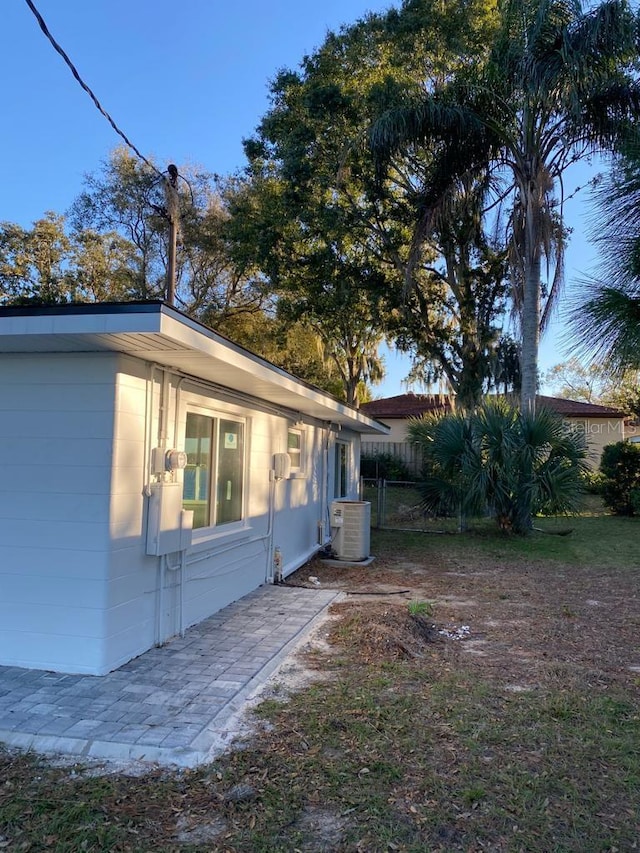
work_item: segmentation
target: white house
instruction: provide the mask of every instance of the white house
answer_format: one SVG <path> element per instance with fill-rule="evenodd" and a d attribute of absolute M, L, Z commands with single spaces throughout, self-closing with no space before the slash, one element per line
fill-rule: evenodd
<path fill-rule="evenodd" d="M 386 435 L 388 428 L 238 346 L 161 302 L 0 308 L 0 444 L 3 462 L 0 483 L 0 664 L 76 673 L 105 674 L 273 578 L 274 561 L 286 577 L 331 539 L 330 502 L 335 498 L 358 499 L 360 435 Z"/>

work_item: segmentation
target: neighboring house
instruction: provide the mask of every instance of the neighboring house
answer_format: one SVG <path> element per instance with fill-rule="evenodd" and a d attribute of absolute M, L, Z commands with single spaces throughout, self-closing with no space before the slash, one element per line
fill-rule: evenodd
<path fill-rule="evenodd" d="M 0 664 L 73 673 L 104 674 L 203 619 L 274 577 L 274 564 L 286 575 L 298 568 L 331 539 L 330 504 L 334 498 L 358 499 L 361 435 L 384 435 L 389 431 L 373 419 L 285 372 L 160 302 L 0 309 L 0 436 L 3 456 L 0 489 Z"/>
<path fill-rule="evenodd" d="M 389 438 L 382 440 L 375 437 L 363 438 L 362 453 L 376 455 L 387 451 L 403 458 L 415 473 L 419 472 L 420 462 L 414 449 L 407 444 L 407 426 L 410 419 L 434 412 L 450 412 L 452 408 L 451 400 L 445 395 L 421 395 L 410 393 L 368 402 L 361 405 L 360 411 L 387 424 L 390 428 Z M 537 396 L 537 406 L 548 408 L 562 416 L 573 428 L 585 434 L 589 450 L 589 464 L 597 468 L 604 446 L 625 439 L 625 415 L 620 411 L 611 407 L 547 396 Z"/>
<path fill-rule="evenodd" d="M 640 444 L 640 420 L 636 418 L 631 418 L 625 421 L 625 439 L 626 439 L 635 444 Z"/>

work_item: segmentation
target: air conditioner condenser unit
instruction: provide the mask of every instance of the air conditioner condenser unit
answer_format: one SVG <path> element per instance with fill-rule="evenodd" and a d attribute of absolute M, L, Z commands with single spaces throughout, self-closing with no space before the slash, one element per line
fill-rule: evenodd
<path fill-rule="evenodd" d="M 368 501 L 337 500 L 331 503 L 331 525 L 333 533 L 333 539 L 332 546 L 338 560 L 347 561 L 363 561 L 369 558 L 371 505 Z"/>

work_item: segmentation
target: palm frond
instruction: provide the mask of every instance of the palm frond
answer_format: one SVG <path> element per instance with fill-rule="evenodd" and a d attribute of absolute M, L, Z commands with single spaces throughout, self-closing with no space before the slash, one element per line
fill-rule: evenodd
<path fill-rule="evenodd" d="M 629 62 L 635 59 L 636 53 L 635 37 L 636 33 L 636 24 L 633 12 L 629 4 L 623 0 L 605 0 L 585 14 L 580 16 L 566 28 L 562 46 L 563 60 L 571 67 L 574 79 L 592 82 L 596 73 L 609 73 L 612 59 Z"/>
<path fill-rule="evenodd" d="M 590 144 L 594 150 L 609 150 L 624 141 L 640 114 L 640 83 L 627 77 L 610 74 L 608 78 L 599 85 L 592 85 L 589 90 L 576 90 L 576 108 L 568 118 L 567 129 L 574 137 Z"/>
<path fill-rule="evenodd" d="M 640 285 L 640 138 L 625 139 L 620 153 L 612 161 L 609 172 L 592 193 L 594 208 L 589 227 L 590 236 L 599 248 L 599 278 L 611 286 L 626 290 L 632 296 Z"/>
<path fill-rule="evenodd" d="M 454 139 L 460 140 L 482 132 L 484 128 L 482 121 L 470 110 L 463 105 L 451 101 L 437 94 L 425 98 L 419 102 L 389 110 L 373 123 L 369 131 L 369 147 L 377 158 L 384 159 L 411 146 L 424 144 L 429 145 L 438 141 Z"/>
<path fill-rule="evenodd" d="M 623 289 L 592 280 L 584 282 L 585 293 L 578 306 L 573 309 L 569 316 L 572 340 L 576 343 L 579 353 L 592 359 L 606 361 L 613 373 L 622 374 L 626 369 L 640 369 L 640 281 L 636 280 L 634 289 Z"/>

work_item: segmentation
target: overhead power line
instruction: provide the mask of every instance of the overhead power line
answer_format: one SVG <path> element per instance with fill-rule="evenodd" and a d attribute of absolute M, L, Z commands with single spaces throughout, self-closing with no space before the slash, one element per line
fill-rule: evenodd
<path fill-rule="evenodd" d="M 57 42 L 50 32 L 44 19 L 31 0 L 24 0 L 36 18 L 41 29 L 44 34 L 56 51 L 63 59 L 69 68 L 74 77 L 83 89 L 89 96 L 99 111 L 108 121 L 117 134 L 121 137 L 129 148 L 147 165 L 162 178 L 163 175 L 138 149 L 118 126 L 109 114 L 102 106 L 96 96 L 91 89 L 83 80 L 69 57 L 61 46 Z"/>

